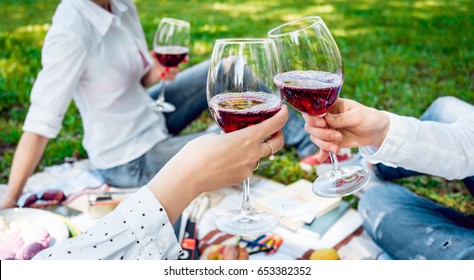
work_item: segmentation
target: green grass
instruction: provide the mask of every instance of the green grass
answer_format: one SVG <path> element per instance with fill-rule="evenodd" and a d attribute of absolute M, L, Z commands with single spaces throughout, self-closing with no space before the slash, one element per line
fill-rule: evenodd
<path fill-rule="evenodd" d="M 331 30 L 341 50 L 345 66 L 345 82 L 342 96 L 354 99 L 367 105 L 405 115 L 420 116 L 430 103 L 440 96 L 451 95 L 474 104 L 474 2 L 449 0 L 439 1 L 351 1 L 244 1 L 163 1 L 135 0 L 149 44 L 160 19 L 164 16 L 186 19 L 192 23 L 192 34 L 191 65 L 208 58 L 215 39 L 226 37 L 264 37 L 270 28 L 289 20 L 309 15 L 320 15 Z M 41 67 L 40 60 L 42 43 L 58 1 L 5 0 L 0 3 L 2 18 L 0 25 L 0 145 L 0 183 L 6 183 L 15 147 L 21 135 L 21 129 L 29 104 L 29 95 L 36 76 Z M 398 181 L 418 193 L 474 216 L 474 202 L 460 182 L 448 182 L 438 178 L 425 176 Z M 39 168 L 49 165 L 61 163 L 67 156 L 87 157 L 81 145 L 82 135 L 82 125 L 77 109 L 72 104 L 65 118 L 63 128 L 58 138 L 50 141 Z M 278 161 L 263 161 L 258 173 L 284 183 L 290 183 L 301 178 L 314 179 L 314 175 L 305 173 L 299 168 L 297 159 L 291 148 L 279 153 Z M 186 134 L 201 129 L 211 122 L 207 113 L 186 130 Z"/>

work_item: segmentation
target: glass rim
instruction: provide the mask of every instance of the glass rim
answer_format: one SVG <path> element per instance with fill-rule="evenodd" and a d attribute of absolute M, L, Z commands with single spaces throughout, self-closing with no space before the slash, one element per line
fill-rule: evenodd
<path fill-rule="evenodd" d="M 274 38 L 282 37 L 287 35 L 307 29 L 314 26 L 314 25 L 319 24 L 323 22 L 321 17 L 319 16 L 310 16 L 302 18 L 301 18 L 290 21 L 282 24 L 268 31 L 267 36 Z M 277 30 L 289 25 L 291 25 L 297 22 L 308 20 L 309 19 L 315 19 L 315 21 L 303 27 L 285 33 L 277 34 L 271 34 L 273 33 Z"/>
<path fill-rule="evenodd" d="M 183 26 L 190 26 L 190 23 L 187 21 L 179 19 L 167 17 L 163 17 L 165 18 L 162 18 L 160 22 L 166 21 L 169 22 L 177 24 Z"/>
<path fill-rule="evenodd" d="M 274 40 L 270 38 L 225 38 L 221 39 L 216 39 L 215 43 L 237 44 L 248 43 L 274 43 Z"/>

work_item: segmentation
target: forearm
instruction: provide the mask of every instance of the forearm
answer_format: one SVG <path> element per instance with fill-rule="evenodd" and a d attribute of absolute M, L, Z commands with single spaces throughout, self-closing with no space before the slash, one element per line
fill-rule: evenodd
<path fill-rule="evenodd" d="M 160 82 L 159 76 L 155 73 L 154 68 L 152 68 L 142 77 L 141 82 L 141 84 L 145 87 L 149 87 L 155 85 L 156 83 Z"/>
<path fill-rule="evenodd" d="M 7 202 L 11 208 L 18 199 L 29 176 L 33 173 L 41 158 L 48 141 L 48 138 L 29 132 L 25 132 L 22 136 L 17 147 L 14 157 L 9 178 L 7 196 L 9 201 Z"/>
<path fill-rule="evenodd" d="M 363 147 L 362 151 L 370 162 L 382 162 L 390 166 L 397 166 L 424 173 L 443 177 L 449 179 L 462 179 L 466 177 L 474 175 L 474 128 L 472 124 L 474 120 L 474 113 L 467 116 L 461 117 L 456 123 L 446 124 L 428 121 L 420 121 L 414 118 L 391 115 L 391 126 L 386 138 L 378 150 L 371 150 Z"/>
<path fill-rule="evenodd" d="M 152 191 L 156 198 L 161 204 L 166 212 L 171 223 L 174 223 L 175 221 L 192 200 L 198 196 L 200 192 L 198 185 L 198 181 L 195 175 L 193 176 L 192 172 L 187 172 L 188 169 L 193 167 L 179 168 L 180 164 L 174 157 L 160 171 L 148 184 L 148 188 Z"/>

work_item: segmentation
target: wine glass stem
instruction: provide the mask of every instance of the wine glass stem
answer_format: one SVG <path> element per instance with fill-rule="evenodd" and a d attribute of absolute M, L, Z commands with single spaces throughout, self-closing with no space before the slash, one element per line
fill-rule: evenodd
<path fill-rule="evenodd" d="M 250 184 L 250 177 L 244 180 L 242 184 L 243 188 L 243 199 L 241 209 L 241 213 L 243 216 L 247 216 L 251 213 L 253 209 L 250 198 L 250 190 L 249 192 Z"/>
<path fill-rule="evenodd" d="M 164 102 L 165 98 L 165 87 L 166 83 L 163 79 L 162 83 L 161 90 L 159 95 L 157 99 L 156 98 L 156 103 L 162 104 Z"/>
<path fill-rule="evenodd" d="M 340 168 L 337 157 L 335 154 L 330 152 L 329 154 L 332 164 L 332 175 L 336 175 L 336 174 L 340 173 Z"/>

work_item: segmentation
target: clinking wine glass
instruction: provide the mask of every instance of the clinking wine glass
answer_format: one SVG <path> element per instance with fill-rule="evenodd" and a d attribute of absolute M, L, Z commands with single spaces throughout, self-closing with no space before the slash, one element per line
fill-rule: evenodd
<path fill-rule="evenodd" d="M 292 105 L 298 111 L 322 117 L 326 115 L 329 109 L 338 98 L 342 88 L 344 76 L 342 59 L 337 45 L 330 32 L 321 18 L 317 16 L 311 16 L 292 21 L 279 26 L 268 32 L 268 37 L 274 39 L 283 71 L 274 77 L 274 81 L 286 101 Z M 337 157 L 331 152 L 332 170 L 318 177 L 313 184 L 313 192 L 322 197 L 340 197 L 354 193 L 366 185 L 370 177 L 366 170 L 358 166 L 339 166 Z"/>
<path fill-rule="evenodd" d="M 281 96 L 273 82 L 273 78 L 279 71 L 279 64 L 274 43 L 272 39 L 248 39 L 225 39 L 217 40 L 212 53 L 207 82 L 207 99 L 211 114 L 223 132 L 228 133 L 259 123 L 271 117 L 282 108 Z M 269 213 L 253 209 L 249 193 L 250 181 L 248 177 L 243 182 L 243 198 L 241 209 L 232 210 L 217 217 L 215 221 L 216 227 L 223 232 L 237 235 L 260 234 L 272 231 L 278 224 L 278 218 Z"/>
<path fill-rule="evenodd" d="M 190 37 L 190 22 L 172 18 L 163 18 L 160 22 L 153 41 L 153 49 L 159 63 L 166 67 L 174 67 L 179 65 L 185 58 L 189 51 Z M 156 111 L 161 112 L 171 112 L 175 111 L 175 107 L 172 103 L 165 102 L 165 82 L 163 79 L 161 87 L 161 91 L 155 102 L 152 104 L 152 108 Z"/>

